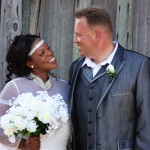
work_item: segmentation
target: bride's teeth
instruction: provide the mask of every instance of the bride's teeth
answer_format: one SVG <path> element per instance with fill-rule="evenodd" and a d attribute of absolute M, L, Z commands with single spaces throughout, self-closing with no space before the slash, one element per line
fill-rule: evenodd
<path fill-rule="evenodd" d="M 55 57 L 54 57 L 48 62 L 53 62 L 55 59 Z"/>

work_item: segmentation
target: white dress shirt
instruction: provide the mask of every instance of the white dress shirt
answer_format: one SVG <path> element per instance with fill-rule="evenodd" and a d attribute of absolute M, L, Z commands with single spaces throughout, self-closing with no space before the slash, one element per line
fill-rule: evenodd
<path fill-rule="evenodd" d="M 103 65 L 107 64 L 111 64 L 112 61 L 118 47 L 118 43 L 115 41 L 113 41 L 113 42 L 115 46 L 114 50 L 113 51 L 107 58 L 107 59 L 102 62 L 98 64 L 94 63 L 90 58 L 86 57 L 81 67 L 83 67 L 84 65 L 88 65 L 87 66 L 92 68 L 93 78 L 101 68 Z"/>

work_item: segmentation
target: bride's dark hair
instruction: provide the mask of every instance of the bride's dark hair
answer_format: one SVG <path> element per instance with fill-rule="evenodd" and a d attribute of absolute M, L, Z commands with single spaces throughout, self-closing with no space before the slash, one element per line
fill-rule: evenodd
<path fill-rule="evenodd" d="M 8 73 L 6 75 L 7 78 L 6 83 L 11 80 L 11 78 L 13 74 L 17 77 L 28 77 L 31 72 L 31 68 L 27 67 L 27 62 L 29 58 L 28 54 L 29 54 L 30 50 L 31 52 L 32 45 L 36 39 L 40 38 L 40 37 L 36 35 L 26 34 L 28 35 L 23 35 L 15 36 L 15 37 L 7 52 L 6 59 L 7 63 L 7 67 Z"/>

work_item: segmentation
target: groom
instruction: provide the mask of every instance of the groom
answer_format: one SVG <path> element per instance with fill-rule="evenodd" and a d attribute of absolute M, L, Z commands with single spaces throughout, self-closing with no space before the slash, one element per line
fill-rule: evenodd
<path fill-rule="evenodd" d="M 112 25 L 109 14 L 105 10 L 94 7 L 96 8 L 87 8 L 77 11 L 75 15 L 76 19 L 75 24 L 75 34 L 74 43 L 78 44 L 78 49 L 81 57 L 72 63 L 70 70 L 70 77 L 69 81 L 71 88 L 71 103 L 70 101 L 71 118 L 73 126 L 73 149 L 76 150 L 139 150 L 150 150 L 150 62 L 148 57 L 142 55 L 124 48 L 116 41 L 112 42 Z"/>

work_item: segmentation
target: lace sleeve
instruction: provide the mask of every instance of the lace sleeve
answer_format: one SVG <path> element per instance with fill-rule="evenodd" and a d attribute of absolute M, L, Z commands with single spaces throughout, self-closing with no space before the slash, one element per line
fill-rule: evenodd
<path fill-rule="evenodd" d="M 17 84 L 16 86 L 15 82 L 11 81 L 7 83 L 4 88 L 0 94 L 0 99 L 8 101 L 9 100 L 13 97 L 17 97 L 19 92 L 18 93 Z"/>
<path fill-rule="evenodd" d="M 16 97 L 18 94 L 17 90 L 13 82 L 10 82 L 6 84 L 6 85 L 0 94 L 0 116 L 4 115 L 9 108 L 11 106 L 7 105 L 9 104 L 9 100 L 13 97 Z M 17 146 L 17 142 L 13 144 L 8 141 L 8 137 L 6 135 L 5 136 L 3 131 L 0 127 L 0 146 L 2 147 L 3 144 L 3 147 L 10 147 L 7 149 L 15 148 Z"/>

